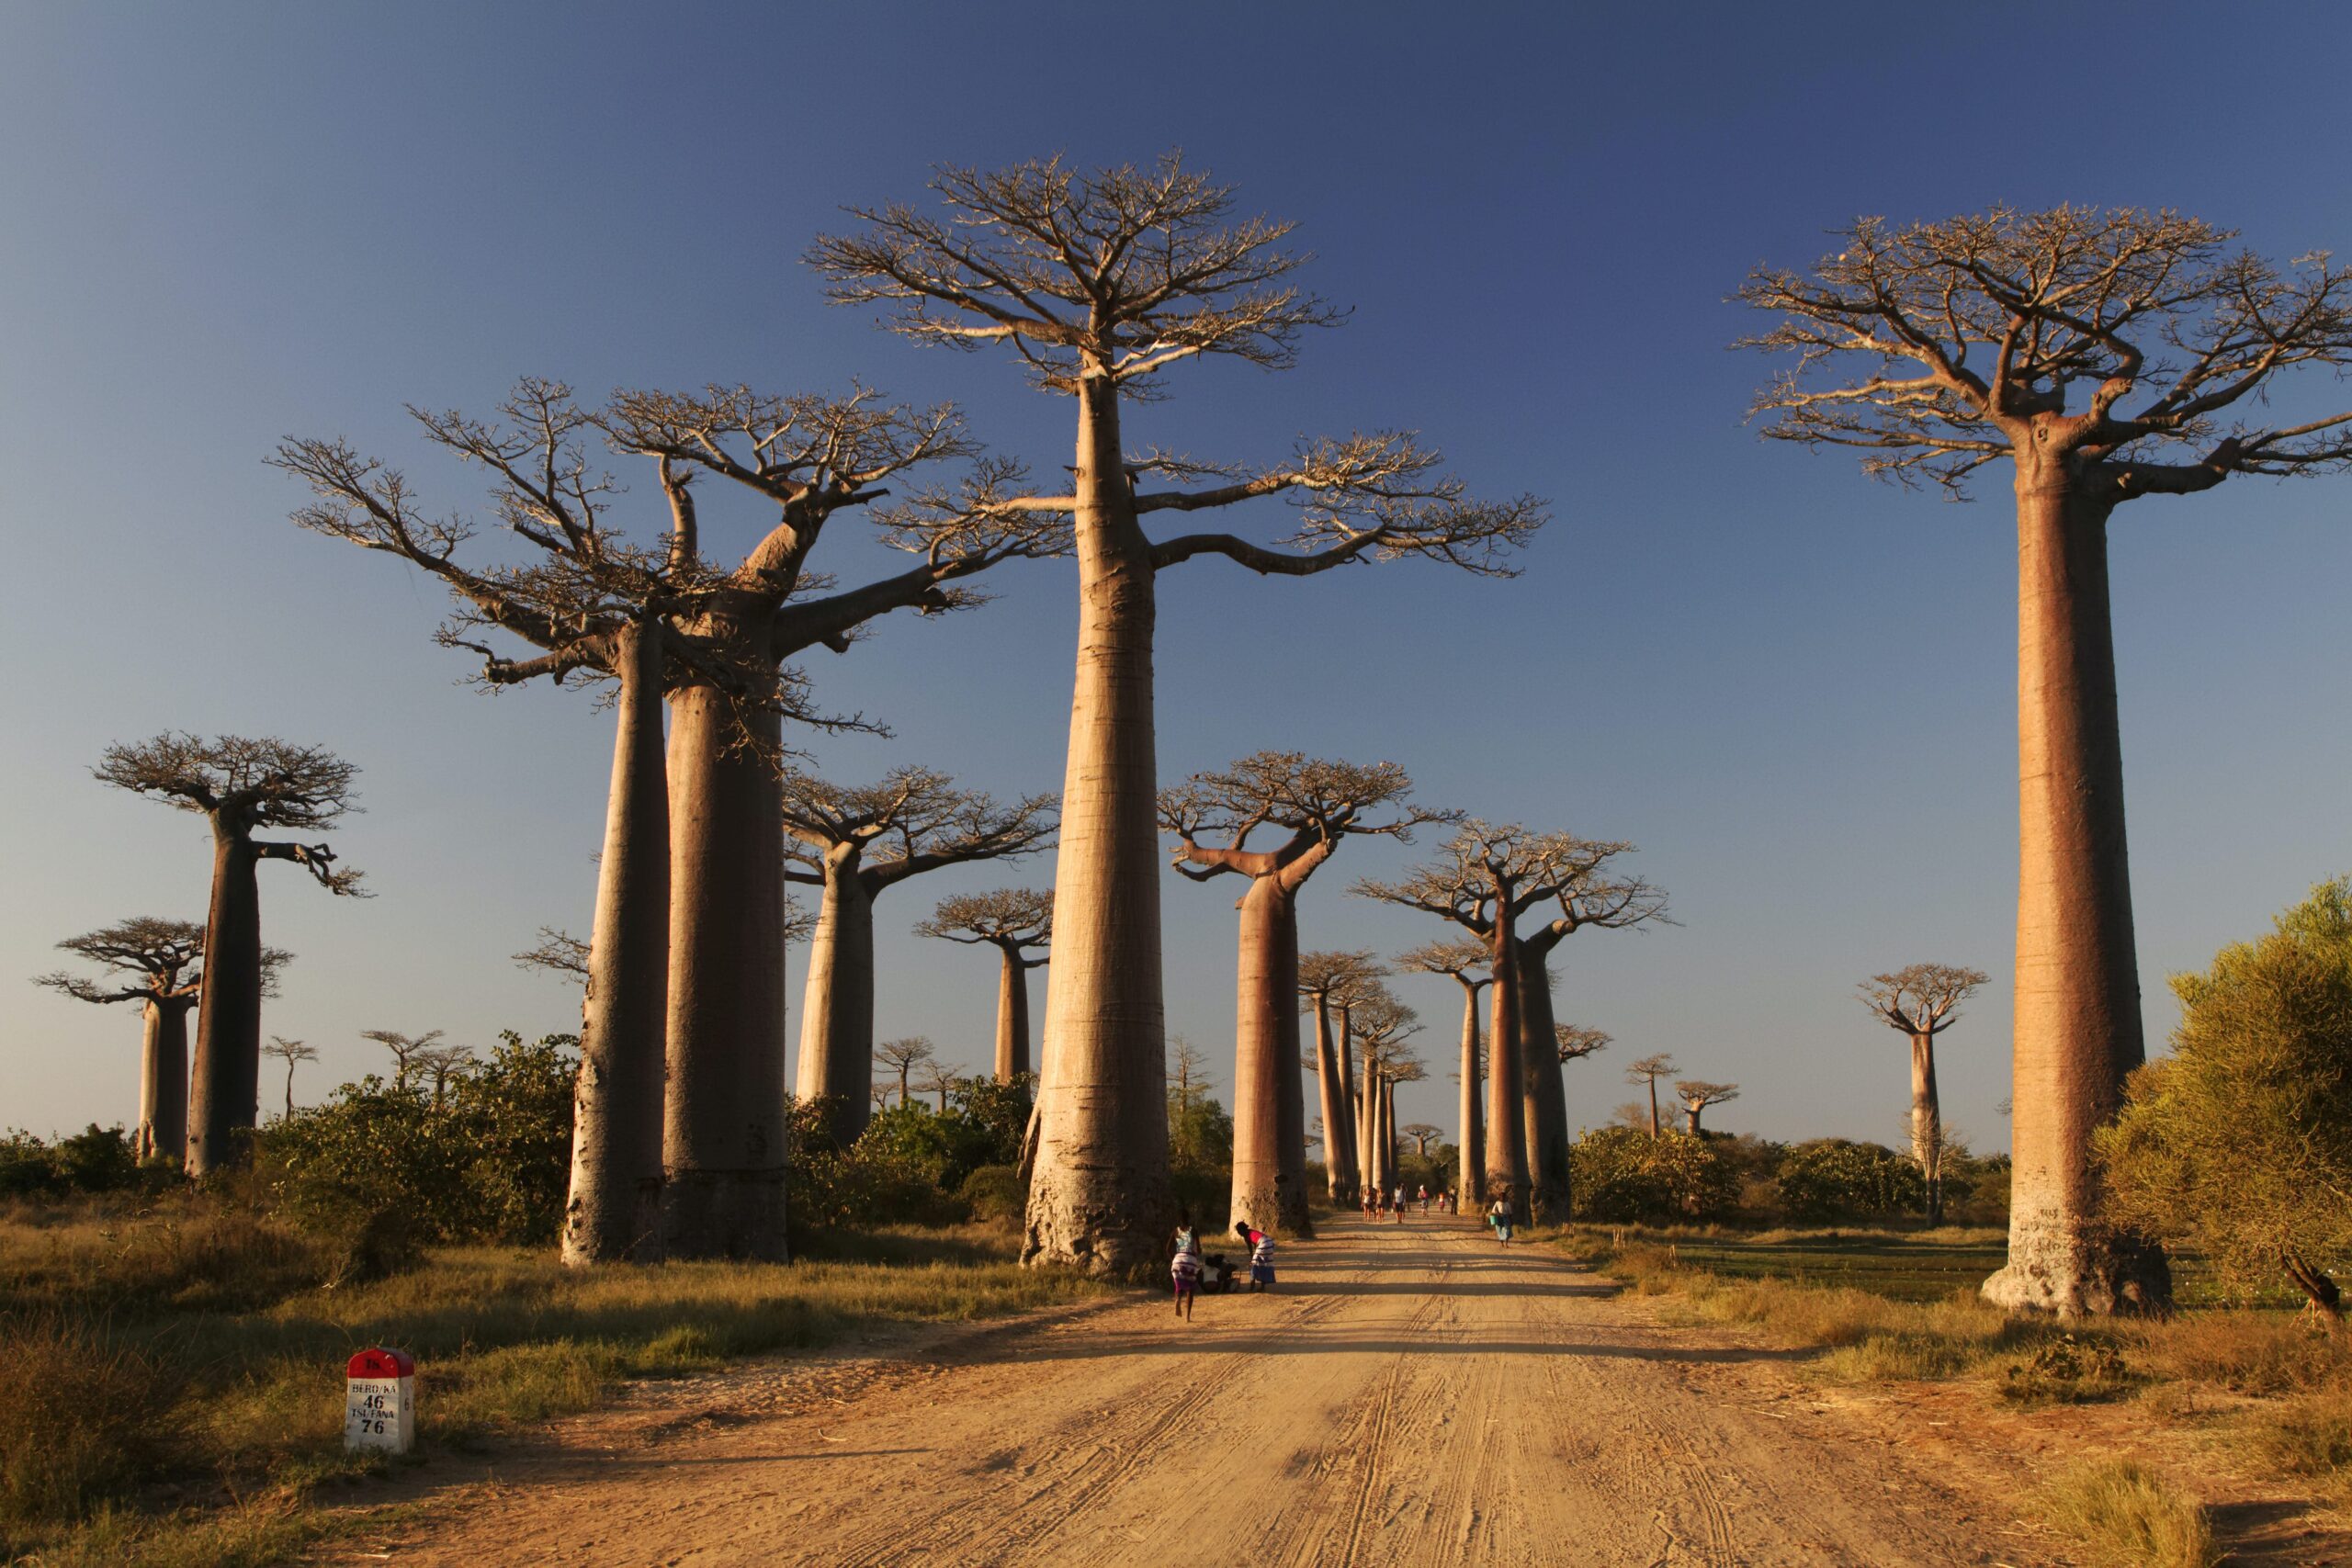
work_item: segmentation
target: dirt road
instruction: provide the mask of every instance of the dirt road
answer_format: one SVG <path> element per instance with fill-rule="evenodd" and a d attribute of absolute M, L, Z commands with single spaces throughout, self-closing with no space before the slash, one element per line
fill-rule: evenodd
<path fill-rule="evenodd" d="M 375 1548 L 401 1564 L 985 1564 L 1607 1565 L 1611 1568 L 2035 1562 L 1996 1495 L 1815 1399 L 1771 1352 L 1655 1325 L 1650 1308 L 1544 1248 L 1498 1247 L 1472 1222 L 1416 1218 L 1401 1227 L 1340 1221 L 1320 1242 L 1286 1247 L 1279 1294 L 1206 1297 L 1190 1327 L 1174 1322 L 1166 1303 L 1123 1303 L 1045 1324 L 968 1332 L 914 1357 L 775 1364 L 706 1380 L 671 1412 L 577 1428 L 554 1450 L 500 1466 L 502 1483 Z"/>

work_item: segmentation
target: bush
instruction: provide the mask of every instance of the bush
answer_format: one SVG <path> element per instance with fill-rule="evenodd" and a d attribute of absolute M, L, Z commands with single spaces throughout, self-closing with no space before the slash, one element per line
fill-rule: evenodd
<path fill-rule="evenodd" d="M 1615 1125 L 1585 1134 L 1571 1150 L 1572 1195 L 1576 1218 L 1609 1223 L 1717 1217 L 1736 1206 L 1738 1178 L 1734 1166 L 1708 1139 L 1668 1131 L 1653 1139 L 1645 1131 Z"/>
<path fill-rule="evenodd" d="M 1020 1222 L 1025 1213 L 1026 1190 L 1013 1164 L 980 1166 L 965 1178 L 958 1193 L 975 1220 Z"/>
<path fill-rule="evenodd" d="M 2080 1465 L 2049 1487 L 2043 1505 L 2052 1523 L 2076 1540 L 2101 1568 L 2211 1568 L 2221 1558 L 2203 1508 L 2182 1497 L 2146 1468 L 2128 1461 L 2099 1461 Z"/>
<path fill-rule="evenodd" d="M 2096 1135 L 2113 1220 L 2201 1255 L 2224 1282 L 2245 1295 L 2285 1276 L 2333 1319 L 2342 1313 L 2333 1272 L 2352 1267 L 2352 877 L 2320 886 L 2257 943 L 2225 946 L 2206 973 L 2172 976 L 2183 1010 L 2171 1056 L 2133 1072 L 2120 1118 Z"/>
<path fill-rule="evenodd" d="M 368 1278 L 419 1242 L 474 1240 L 531 1245 L 551 1241 L 560 1228 L 568 1186 L 575 1059 L 566 1054 L 577 1037 L 555 1034 L 527 1044 L 510 1031 L 490 1058 L 454 1074 L 440 1109 L 421 1087 L 388 1085 L 375 1074 L 342 1088 L 332 1100 L 273 1123 L 258 1135 L 258 1163 L 267 1187 L 291 1218 L 311 1231 L 353 1238 L 348 1277 Z"/>
<path fill-rule="evenodd" d="M 1781 1207 L 1790 1218 L 1808 1223 L 1858 1220 L 1925 1211 L 1926 1185 L 1918 1168 L 1909 1157 L 1878 1145 L 1831 1137 L 1793 1145 L 1780 1164 L 1775 1184 Z"/>
<path fill-rule="evenodd" d="M 28 1133 L 14 1129 L 0 1138 L 0 1196 L 62 1197 L 74 1192 L 101 1193 L 140 1185 L 143 1176 L 124 1127 L 103 1128 L 93 1122 L 83 1132 L 50 1144 Z"/>

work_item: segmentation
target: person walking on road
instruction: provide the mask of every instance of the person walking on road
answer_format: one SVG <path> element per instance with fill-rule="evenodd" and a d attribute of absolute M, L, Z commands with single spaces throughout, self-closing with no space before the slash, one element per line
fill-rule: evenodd
<path fill-rule="evenodd" d="M 1498 1196 L 1488 1212 L 1487 1219 L 1499 1242 L 1507 1244 L 1512 1240 L 1512 1213 L 1508 1200 Z"/>

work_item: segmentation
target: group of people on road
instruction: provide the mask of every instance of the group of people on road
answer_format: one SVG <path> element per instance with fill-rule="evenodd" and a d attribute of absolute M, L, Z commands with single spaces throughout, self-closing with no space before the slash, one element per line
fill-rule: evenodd
<path fill-rule="evenodd" d="M 1170 1266 L 1176 1314 L 1188 1322 L 1209 1265 L 1202 1252 L 1198 1234 L 1188 1215 L 1182 1215 L 1171 1238 L 1172 1253 Z M 1275 1284 L 1274 1239 L 1271 1235 L 1244 1222 L 1236 1222 L 1233 1233 L 1250 1248 L 1249 1271 L 1252 1294 L 1272 1288 Z"/>
<path fill-rule="evenodd" d="M 1426 1216 L 1433 1211 L 1440 1213 L 1458 1213 L 1453 1195 L 1442 1189 L 1433 1194 L 1426 1184 L 1419 1186 L 1412 1199 L 1408 1200 L 1406 1187 L 1400 1184 L 1385 1191 L 1375 1186 L 1368 1186 L 1362 1190 L 1361 1202 L 1363 1215 L 1375 1223 L 1385 1216 L 1402 1224 L 1408 1201 L 1417 1202 L 1419 1212 Z"/>

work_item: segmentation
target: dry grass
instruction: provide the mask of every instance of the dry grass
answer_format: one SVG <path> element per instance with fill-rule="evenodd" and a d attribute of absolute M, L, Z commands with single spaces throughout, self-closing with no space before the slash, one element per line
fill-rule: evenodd
<path fill-rule="evenodd" d="M 2071 1540 L 2096 1568 L 2212 1568 L 2221 1558 L 2205 1509 L 2180 1495 L 2151 1472 L 2132 1461 L 2108 1460 L 2087 1462 L 2072 1469 L 2046 1488 L 2039 1502 L 2045 1520 Z"/>
<path fill-rule="evenodd" d="M 503 1428 L 593 1407 L 627 1379 L 683 1374 L 752 1354 L 815 1348 L 878 1323 L 974 1320 L 1101 1292 L 1107 1288 L 1070 1275 L 1018 1268 L 1014 1239 L 1000 1227 L 821 1239 L 812 1257 L 790 1266 L 714 1263 L 572 1271 L 544 1254 L 491 1248 L 435 1249 L 418 1269 L 365 1287 L 329 1288 L 325 1250 L 251 1215 L 181 1203 L 138 1214 L 86 1211 L 0 1215 L 0 1562 L 37 1551 L 42 1563 L 238 1563 L 273 1561 L 324 1527 L 303 1501 L 317 1482 L 373 1468 L 341 1454 L 343 1363 L 356 1348 L 384 1343 L 408 1349 L 420 1362 L 420 1436 L 424 1444 L 465 1445 Z M 235 1501 L 190 1510 L 176 1506 L 187 1492 Z"/>

